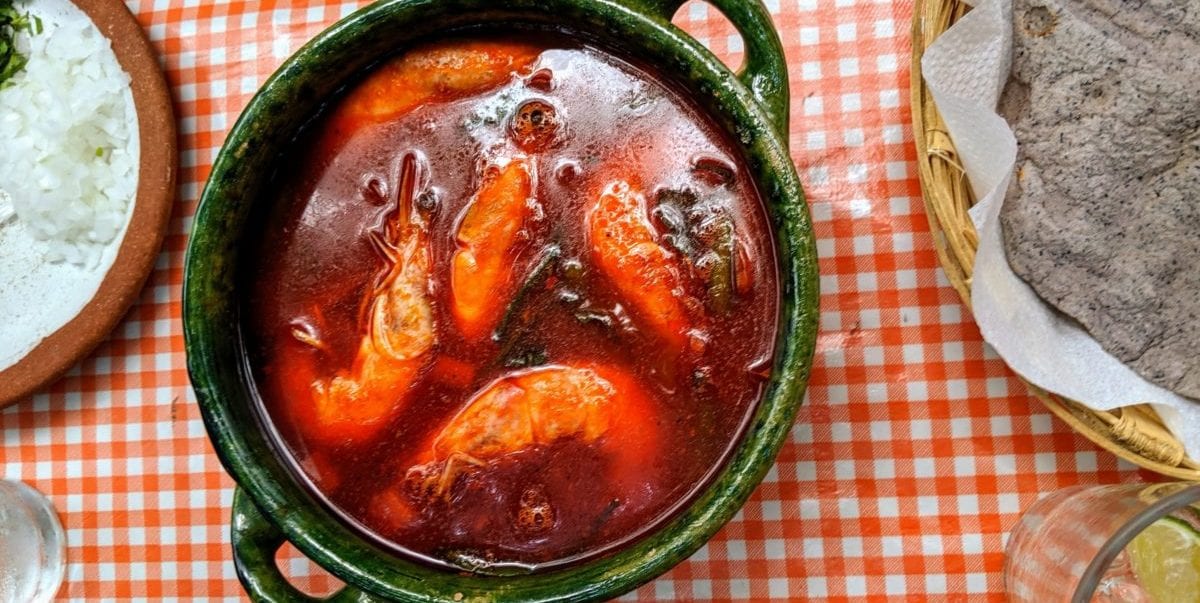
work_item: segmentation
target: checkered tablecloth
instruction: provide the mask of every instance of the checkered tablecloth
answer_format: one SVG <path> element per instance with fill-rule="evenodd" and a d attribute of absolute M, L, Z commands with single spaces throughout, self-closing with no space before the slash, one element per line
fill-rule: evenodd
<path fill-rule="evenodd" d="M 821 261 L 821 332 L 807 401 L 774 468 L 741 513 L 694 557 L 627 598 L 634 600 L 893 600 L 898 599 L 1001 600 L 1004 534 L 1039 493 L 1074 484 L 1131 480 L 1139 474 L 1053 419 L 984 345 L 967 311 L 939 272 L 916 177 L 909 98 L 910 0 L 767 0 L 788 53 L 792 88 L 791 151 L 809 195 Z M 67 531 L 69 566 L 61 598 L 180 600 L 244 598 L 230 560 L 229 519 L 233 485 L 211 449 L 189 387 L 180 325 L 180 291 L 184 250 L 196 202 L 219 145 L 253 92 L 283 59 L 324 27 L 358 7 L 358 2 L 203 0 L 131 0 L 132 7 L 162 55 L 177 103 L 182 145 L 179 199 L 162 254 L 139 303 L 105 344 L 51 389 L 0 413 L 0 464 L 6 477 L 27 481 L 54 499 Z M 733 65 L 741 56 L 741 41 L 715 9 L 693 1 L 675 19 Z M 280 563 L 299 585 L 318 592 L 335 586 L 332 579 L 290 550 Z"/>

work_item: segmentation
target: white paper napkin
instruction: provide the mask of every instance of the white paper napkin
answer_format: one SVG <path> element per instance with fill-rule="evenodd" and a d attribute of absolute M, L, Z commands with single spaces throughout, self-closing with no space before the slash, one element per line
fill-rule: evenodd
<path fill-rule="evenodd" d="M 960 155 L 978 203 L 969 211 L 980 237 L 972 279 L 972 301 L 975 318 L 984 337 L 1014 371 L 1041 388 L 1083 403 L 1097 411 L 1150 402 L 1169 428 L 1183 443 L 1190 457 L 1200 460 L 1200 402 L 1184 398 L 1150 383 L 1108 353 L 1076 323 L 1055 311 L 1012 271 L 1006 259 L 998 218 L 1016 159 L 1017 141 L 1004 119 L 996 113 L 996 105 L 1009 75 L 1012 43 L 1012 0 L 981 0 L 973 10 L 936 40 L 922 58 L 923 73 Z"/>

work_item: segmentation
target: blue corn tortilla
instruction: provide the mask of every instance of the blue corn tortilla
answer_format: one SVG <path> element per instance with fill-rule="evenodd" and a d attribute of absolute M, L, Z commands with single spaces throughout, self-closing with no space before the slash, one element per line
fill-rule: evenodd
<path fill-rule="evenodd" d="M 1010 266 L 1045 300 L 1080 323 L 1108 351 L 1150 382 L 1193 399 L 1200 399 L 1200 63 L 1200 3 L 1171 0 L 1149 0 L 1139 3 L 1111 0 L 1014 0 L 1014 48 L 1012 74 L 1001 102 L 1001 112 L 1013 127 L 1020 147 L 1014 177 L 1000 217 Z"/>

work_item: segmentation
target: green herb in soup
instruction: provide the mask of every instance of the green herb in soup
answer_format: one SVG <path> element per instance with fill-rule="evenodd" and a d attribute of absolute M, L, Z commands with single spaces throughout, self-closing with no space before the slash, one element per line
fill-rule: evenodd
<path fill-rule="evenodd" d="M 362 529 L 414 556 L 476 570 L 502 564 L 536 566 L 586 558 L 643 534 L 688 500 L 720 463 L 764 389 L 764 368 L 771 360 L 778 300 L 776 266 L 766 214 L 738 154 L 695 108 L 642 70 L 558 37 L 524 39 L 447 40 L 414 48 L 375 69 L 328 110 L 289 156 L 256 262 L 245 276 L 247 330 L 265 409 L 289 453 L 330 503 Z"/>

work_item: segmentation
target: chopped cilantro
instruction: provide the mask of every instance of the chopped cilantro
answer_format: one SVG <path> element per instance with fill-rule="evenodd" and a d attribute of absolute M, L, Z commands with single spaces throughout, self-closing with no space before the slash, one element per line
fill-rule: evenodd
<path fill-rule="evenodd" d="M 19 72 L 27 65 L 28 59 L 17 51 L 14 38 L 16 33 L 22 31 L 35 35 L 41 34 L 43 30 L 43 23 L 38 17 L 25 13 L 18 12 L 14 5 L 14 0 L 0 0 L 0 88 L 13 76 Z"/>

